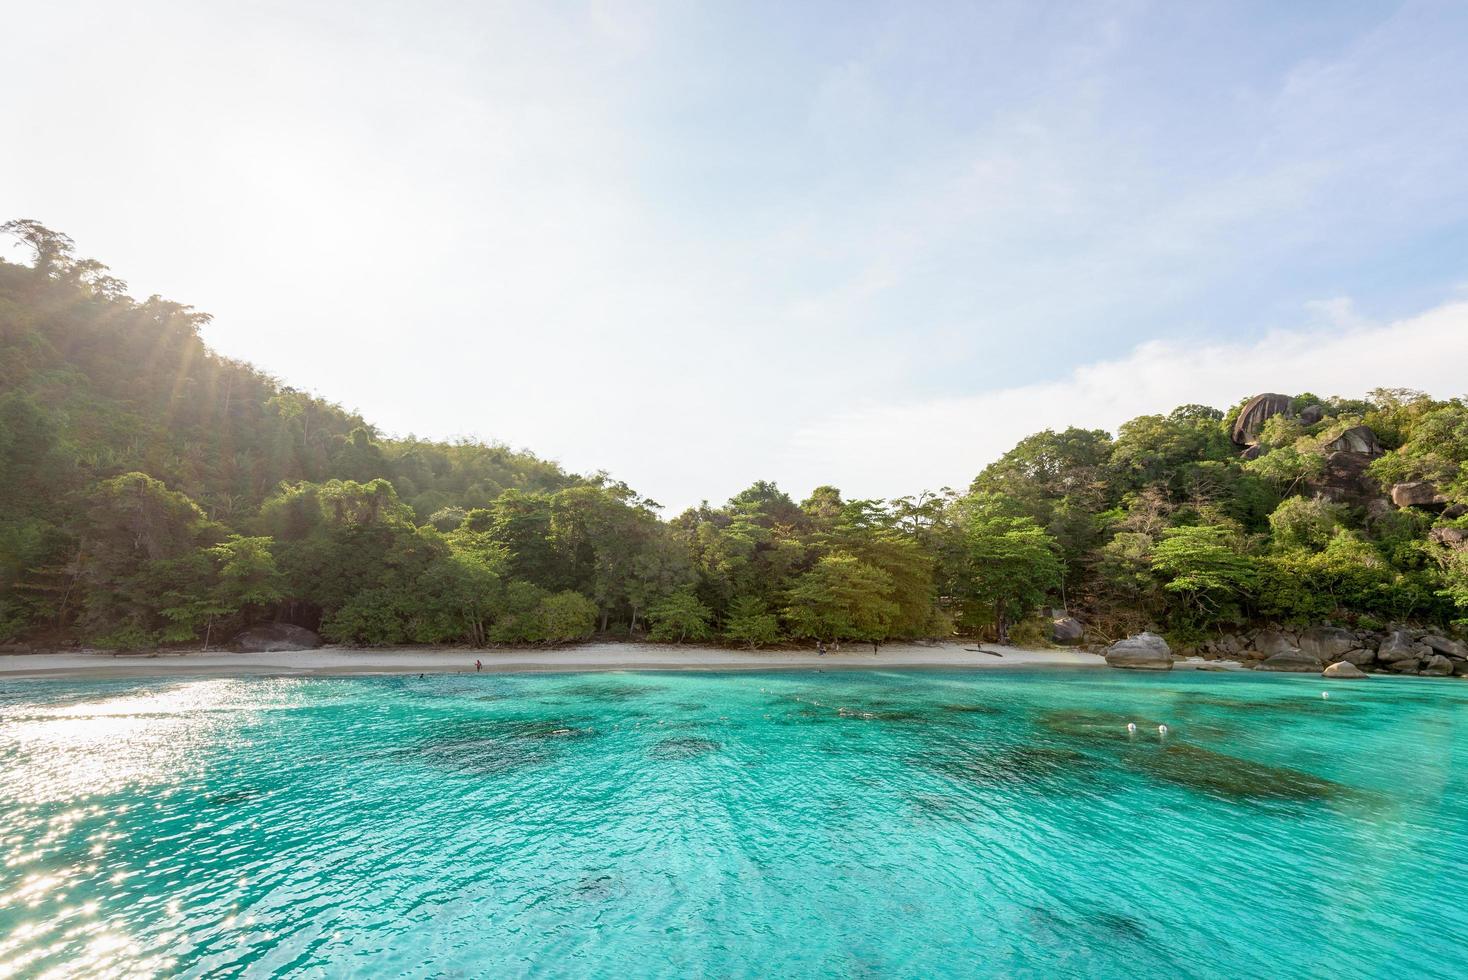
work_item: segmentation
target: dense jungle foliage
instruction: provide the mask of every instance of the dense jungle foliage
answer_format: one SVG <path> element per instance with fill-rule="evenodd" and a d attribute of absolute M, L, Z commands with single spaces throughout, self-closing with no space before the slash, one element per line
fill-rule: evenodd
<path fill-rule="evenodd" d="M 769 482 L 757 482 L 725 503 L 662 519 L 657 505 L 603 474 L 584 477 L 505 446 L 387 438 L 360 417 L 210 351 L 198 334 L 208 316 L 156 296 L 137 302 L 100 262 L 77 258 L 70 239 L 29 220 L 2 226 L 32 249 L 31 265 L 0 261 L 0 642 L 30 639 L 121 647 L 219 640 L 258 620 L 286 620 L 320 630 L 328 639 L 365 644 L 558 642 L 601 633 L 758 645 L 817 638 L 874 641 L 979 632 L 1039 639 L 1038 608 L 1065 605 L 1101 640 L 1152 624 L 1186 641 L 1245 621 L 1462 622 L 1468 614 L 1468 405 L 1407 390 L 1378 390 L 1359 400 L 1301 394 L 1253 427 L 1248 447 L 1235 442 L 1242 402 L 1226 412 L 1196 404 L 1126 422 L 1117 433 L 1077 429 L 1036 433 L 981 471 L 964 493 L 946 489 L 892 500 L 851 500 L 827 485 L 799 503 Z M 1365 427 L 1376 443 L 1361 453 L 1349 440 Z"/>

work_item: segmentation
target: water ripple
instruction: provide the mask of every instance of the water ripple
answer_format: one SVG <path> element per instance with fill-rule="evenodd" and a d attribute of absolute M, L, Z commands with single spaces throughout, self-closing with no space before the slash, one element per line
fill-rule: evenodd
<path fill-rule="evenodd" d="M 1311 679 L 1002 672 L 1001 676 L 928 673 L 719 675 L 663 674 L 17 683 L 0 696 L 0 976 L 187 975 L 372 975 L 839 976 L 1048 975 L 1465 975 L 1468 944 L 1448 911 L 1468 902 L 1462 851 L 1468 840 L 1468 701 L 1443 682 L 1404 680 L 1321 699 Z"/>

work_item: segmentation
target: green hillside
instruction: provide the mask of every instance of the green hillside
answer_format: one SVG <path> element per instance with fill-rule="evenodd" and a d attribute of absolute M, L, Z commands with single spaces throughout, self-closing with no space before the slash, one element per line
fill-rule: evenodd
<path fill-rule="evenodd" d="M 1248 398 L 1226 412 L 1198 405 L 1129 421 L 1116 433 L 1075 429 L 1034 434 L 977 475 L 970 487 L 892 500 L 850 500 L 826 486 L 801 503 L 761 481 L 719 507 L 702 506 L 667 520 L 633 490 L 604 476 L 585 478 L 506 446 L 386 439 L 366 420 L 211 351 L 198 336 L 206 315 L 156 296 L 135 301 L 101 263 L 77 258 L 69 239 L 30 221 L 3 226 L 33 250 L 31 265 L 0 262 L 0 641 L 85 642 L 125 647 L 223 638 L 255 620 L 284 619 L 351 643 L 526 643 L 577 639 L 598 630 L 670 641 L 715 639 L 756 645 L 813 638 L 863 640 L 984 632 L 1038 638 L 1037 608 L 1065 603 L 1101 640 L 1152 624 L 1185 644 L 1247 622 L 1453 623 L 1468 616 L 1468 406 L 1410 391 L 1378 390 L 1362 401 L 1304 394 Z"/>

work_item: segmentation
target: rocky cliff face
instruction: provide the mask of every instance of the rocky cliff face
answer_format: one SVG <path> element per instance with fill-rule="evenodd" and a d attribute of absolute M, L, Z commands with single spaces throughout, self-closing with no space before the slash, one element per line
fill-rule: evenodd
<path fill-rule="evenodd" d="M 1376 500 L 1386 500 L 1381 488 L 1367 473 L 1370 463 L 1384 452 L 1374 431 L 1364 424 L 1345 429 L 1320 448 L 1325 455 L 1323 473 L 1308 484 L 1314 493 L 1333 502 L 1365 507 Z M 1245 403 L 1236 420 L 1231 435 L 1232 441 L 1241 448 L 1244 459 L 1254 459 L 1262 452 L 1258 442 L 1264 425 L 1270 418 L 1280 415 L 1291 417 L 1291 396 L 1275 393 L 1264 393 L 1255 396 Z M 1314 425 L 1322 420 L 1321 406 L 1306 406 L 1299 414 L 1299 421 L 1306 425 Z"/>
<path fill-rule="evenodd" d="M 1345 430 L 1323 447 L 1326 452 L 1348 452 L 1372 458 L 1382 455 L 1383 450 L 1374 431 L 1366 425 L 1358 425 Z"/>
<path fill-rule="evenodd" d="M 1310 488 L 1317 494 L 1333 502 L 1363 505 L 1374 499 L 1382 498 L 1381 488 L 1368 474 L 1367 470 L 1374 457 L 1368 454 L 1345 450 L 1337 450 L 1326 456 L 1321 476 L 1310 481 Z"/>
<path fill-rule="evenodd" d="M 1257 444 L 1264 424 L 1269 418 L 1282 414 L 1288 415 L 1292 400 L 1291 396 L 1277 393 L 1263 393 L 1253 397 L 1242 408 L 1235 422 L 1231 435 L 1232 442 L 1241 447 L 1249 447 Z"/>

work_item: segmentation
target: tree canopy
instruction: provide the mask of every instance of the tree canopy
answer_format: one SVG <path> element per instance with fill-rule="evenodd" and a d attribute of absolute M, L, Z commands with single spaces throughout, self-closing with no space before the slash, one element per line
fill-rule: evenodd
<path fill-rule="evenodd" d="M 721 505 L 704 504 L 673 516 L 607 474 L 579 475 L 507 445 L 388 437 L 362 417 L 212 351 L 199 336 L 208 315 L 156 296 L 139 301 L 99 262 L 78 257 L 72 240 L 32 220 L 0 227 L 30 249 L 29 265 L 0 261 L 0 642 L 31 638 L 125 646 L 218 641 L 260 619 L 288 620 L 348 643 L 552 643 L 598 634 L 763 645 L 820 639 L 877 641 L 971 633 L 1000 636 L 1044 606 L 1068 606 L 1104 638 L 1149 624 L 1186 638 L 1249 621 L 1424 621 L 1450 626 L 1468 619 L 1468 404 L 1385 388 L 1358 399 L 1293 396 L 1288 411 L 1264 420 L 1248 449 L 1230 441 L 1240 409 L 1189 405 L 1125 422 L 1116 434 L 1079 428 L 1034 433 L 978 472 L 966 491 L 930 490 L 891 500 L 849 499 L 835 486 L 819 486 L 799 503 L 773 482 L 759 479 Z M 1394 483 L 1412 488 L 1397 504 L 1387 498 Z M 1363 430 L 1381 447 L 1356 452 Z"/>

